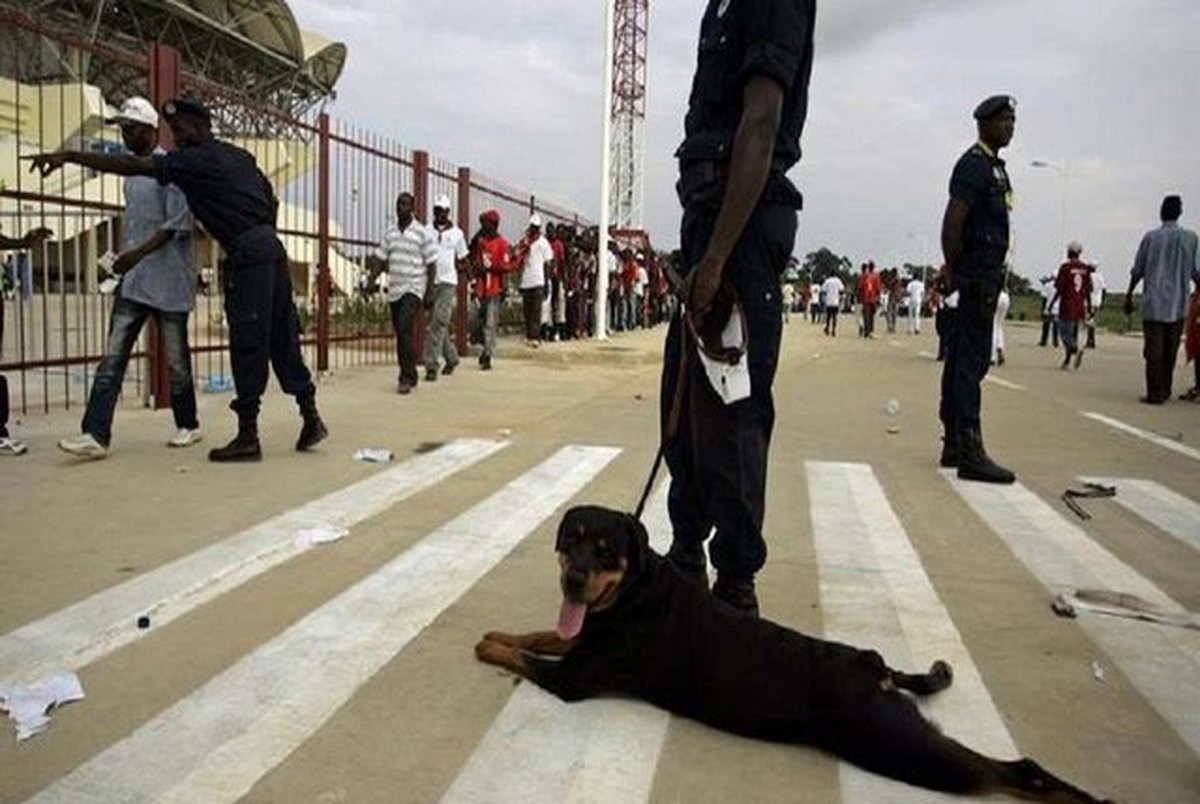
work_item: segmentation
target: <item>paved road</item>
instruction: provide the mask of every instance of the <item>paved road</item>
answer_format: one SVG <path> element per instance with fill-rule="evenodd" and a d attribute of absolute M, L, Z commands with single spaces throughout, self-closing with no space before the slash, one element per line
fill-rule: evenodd
<path fill-rule="evenodd" d="M 564 505 L 585 501 L 629 508 L 636 501 L 655 446 L 659 330 L 594 345 L 549 346 L 535 354 L 515 351 L 488 375 L 467 364 L 455 376 L 400 399 L 387 369 L 355 369 L 330 377 L 320 395 L 335 436 L 315 455 L 289 452 L 299 423 L 286 398 L 273 391 L 264 414 L 266 460 L 259 466 L 210 467 L 201 451 L 168 451 L 169 413 L 120 411 L 114 452 L 106 462 L 76 466 L 53 449 L 55 439 L 75 428 L 77 411 L 23 423 L 32 454 L 0 464 L 4 580 L 0 593 L 0 680 L 77 669 L 89 697 L 54 713 L 48 732 L 18 745 L 10 729 L 0 736 L 0 801 L 360 802 L 599 801 L 926 802 L 932 797 L 855 771 L 810 750 L 741 740 L 624 700 L 566 706 L 474 660 L 470 648 L 486 629 L 539 630 L 554 621 L 558 605 L 552 531 Z M 1200 632 L 1096 616 L 1059 620 L 1048 604 L 1067 585 L 1135 591 L 1166 609 L 1200 611 L 1200 406 L 1140 407 L 1138 340 L 1105 338 L 1078 373 L 1057 371 L 1058 354 L 1035 347 L 1032 328 L 1010 331 L 1010 361 L 985 388 L 985 427 L 991 451 L 1018 472 L 1020 484 L 1009 490 L 963 485 L 939 472 L 932 336 L 828 339 L 795 318 L 785 333 L 766 520 L 771 555 L 760 585 L 764 613 L 793 627 L 879 648 L 896 664 L 920 667 L 943 655 L 956 664 L 957 683 L 928 707 L 946 731 L 990 753 L 1030 755 L 1095 792 L 1140 802 L 1200 802 Z M 1093 519 L 1081 522 L 1057 498 L 1084 476 L 1116 481 L 1116 501 L 1084 501 Z M 233 423 L 222 396 L 205 396 L 201 413 L 211 443 L 224 439 Z M 646 517 L 657 545 L 669 540 L 660 487 Z M 317 525 L 346 529 L 344 540 L 314 547 L 296 536 Z M 398 458 L 388 467 L 351 461 L 357 447 L 389 447 Z"/>

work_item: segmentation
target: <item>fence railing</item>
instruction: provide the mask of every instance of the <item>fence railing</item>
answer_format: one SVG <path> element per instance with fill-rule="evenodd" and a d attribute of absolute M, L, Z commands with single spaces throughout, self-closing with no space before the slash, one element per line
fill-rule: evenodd
<path fill-rule="evenodd" d="M 176 50 L 153 44 L 145 54 L 132 54 L 70 31 L 57 30 L 20 11 L 0 5 L 0 184 L 0 226 L 9 238 L 43 225 L 56 234 L 39 247 L 3 254 L 5 290 L 0 331 L 0 371 L 9 375 L 13 409 L 24 412 L 71 408 L 86 401 L 95 365 L 103 354 L 113 297 L 100 293 L 100 256 L 118 249 L 123 198 L 121 178 L 73 168 L 41 180 L 21 158 L 59 149 L 114 151 L 122 147 L 118 128 L 103 123 L 106 115 L 127 96 L 144 95 L 157 105 L 180 93 L 201 98 L 213 108 L 216 133 L 254 153 L 281 200 L 277 231 L 289 254 L 295 297 L 303 322 L 306 359 L 320 371 L 394 360 L 394 338 L 373 252 L 394 214 L 395 196 L 403 190 L 414 193 L 418 218 L 426 221 L 437 196 L 450 196 L 459 227 L 470 236 L 479 213 L 493 207 L 502 213 L 502 230 L 515 241 L 534 210 L 549 220 L 585 225 L 582 215 L 470 169 L 316 111 L 298 118 L 241 100 L 235 88 L 219 86 L 187 71 Z M 220 277 L 221 255 L 216 242 L 199 230 L 194 240 L 198 292 L 189 330 L 196 380 L 201 388 L 224 389 L 229 371 Z M 160 407 L 169 404 L 166 366 L 152 326 L 142 337 L 130 363 L 124 400 Z M 467 287 L 460 285 L 455 336 L 461 353 L 466 351 Z"/>

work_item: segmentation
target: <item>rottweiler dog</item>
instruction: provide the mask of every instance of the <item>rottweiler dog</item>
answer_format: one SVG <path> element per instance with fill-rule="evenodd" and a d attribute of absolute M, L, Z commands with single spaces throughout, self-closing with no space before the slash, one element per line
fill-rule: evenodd
<path fill-rule="evenodd" d="M 518 674 L 568 702 L 613 692 L 639 698 L 672 712 L 729 732 L 753 738 L 812 745 L 870 771 L 920 787 L 956 794 L 1007 794 L 1031 801 L 1059 804 L 1099 804 L 1100 800 L 1060 779 L 1029 759 L 1003 761 L 979 754 L 943 734 L 920 713 L 908 694 L 924 696 L 943 690 L 952 683 L 952 668 L 939 660 L 924 674 L 901 673 L 887 666 L 878 653 L 811 637 L 768 621 L 750 617 L 718 601 L 649 547 L 647 530 L 631 515 L 588 505 L 570 510 L 560 524 L 556 544 L 563 600 L 557 631 L 520 635 L 489 632 L 476 647 L 476 658 Z"/>

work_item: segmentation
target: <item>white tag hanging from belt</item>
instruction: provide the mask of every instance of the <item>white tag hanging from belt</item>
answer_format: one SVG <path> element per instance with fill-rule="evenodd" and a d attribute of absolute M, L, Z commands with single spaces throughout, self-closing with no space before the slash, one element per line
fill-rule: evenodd
<path fill-rule="evenodd" d="M 709 358 L 706 354 L 701 343 L 697 342 L 697 351 L 710 385 L 726 405 L 746 399 L 751 395 L 751 383 L 748 362 L 749 342 L 741 343 L 745 333 L 742 324 L 742 310 L 735 304 L 721 337 L 722 345 L 728 348 L 741 348 L 741 354 L 735 364 Z"/>

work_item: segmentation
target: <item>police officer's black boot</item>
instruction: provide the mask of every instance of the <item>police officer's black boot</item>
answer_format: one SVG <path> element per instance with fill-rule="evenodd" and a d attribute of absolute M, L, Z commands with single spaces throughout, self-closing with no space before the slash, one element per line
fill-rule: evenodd
<path fill-rule="evenodd" d="M 298 398 L 298 402 L 304 423 L 295 447 L 296 451 L 307 451 L 327 437 L 328 431 L 317 410 L 314 395 Z"/>
<path fill-rule="evenodd" d="M 943 437 L 943 445 L 939 465 L 944 468 L 957 468 L 959 464 L 959 448 L 957 434 L 950 428 Z"/>
<path fill-rule="evenodd" d="M 238 432 L 236 437 L 230 442 L 224 446 L 210 450 L 208 458 L 212 462 L 224 463 L 235 462 L 256 462 L 261 461 L 262 456 L 257 427 L 257 414 L 238 411 Z"/>
<path fill-rule="evenodd" d="M 985 451 L 980 431 L 975 429 L 964 429 L 959 433 L 958 478 L 966 480 L 997 484 L 1011 484 L 1016 481 L 1014 473 L 992 461 Z"/>

